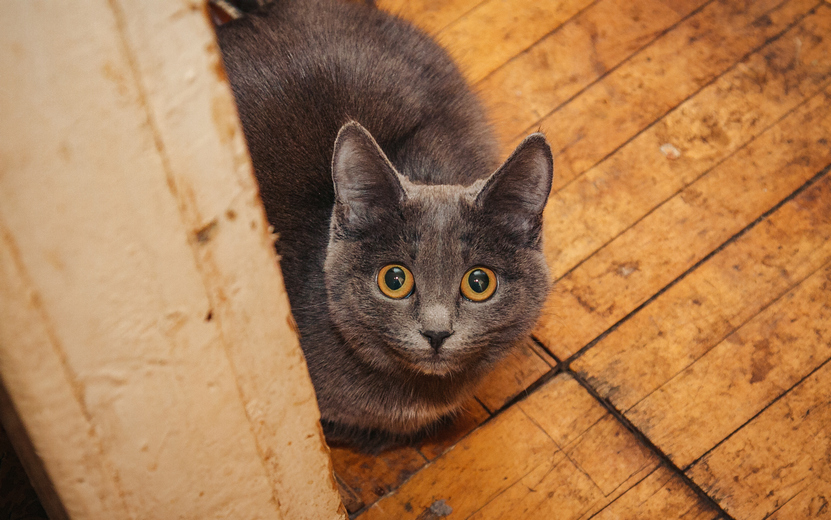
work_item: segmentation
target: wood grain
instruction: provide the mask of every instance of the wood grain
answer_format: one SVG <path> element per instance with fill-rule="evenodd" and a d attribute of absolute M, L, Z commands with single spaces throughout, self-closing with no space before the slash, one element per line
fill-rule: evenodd
<path fill-rule="evenodd" d="M 644 447 L 570 376 L 561 374 L 545 384 L 533 394 L 484 425 L 407 482 L 396 492 L 382 499 L 361 518 L 415 518 L 440 500 L 452 509 L 452 517 L 483 519 L 519 518 L 528 519 L 551 518 L 553 514 L 560 520 L 575 519 L 595 512 L 640 482 L 658 466 L 658 460 Z M 564 444 L 560 449 L 554 439 Z"/>
<path fill-rule="evenodd" d="M 345 501 L 348 508 L 351 502 L 352 507 L 372 504 L 391 490 L 396 488 L 417 471 L 425 465 L 426 460 L 414 447 L 400 447 L 375 455 L 364 454 L 347 448 L 330 448 L 334 472 L 345 486 L 357 497 L 358 501 L 354 500 Z"/>
<path fill-rule="evenodd" d="M 566 457 L 560 457 L 537 467 L 470 517 L 470 520 L 499 520 L 509 518 L 535 519 L 556 518 L 560 520 L 568 520 L 577 518 L 592 504 L 603 499 L 603 494 L 585 473 Z"/>
<path fill-rule="evenodd" d="M 534 125 L 543 128 L 551 142 L 556 159 L 556 190 L 601 160 L 732 66 L 746 54 L 761 46 L 808 12 L 817 3 L 813 0 L 766 0 L 751 2 L 740 0 L 718 0 L 711 3 L 587 89 L 578 97 Z M 793 56 L 793 44 L 789 49 L 789 56 Z"/>
<path fill-rule="evenodd" d="M 450 52 L 469 81 L 475 83 L 561 25 L 591 3 L 591 0 L 567 0 L 540 2 L 529 2 L 521 0 L 486 0 L 467 13 L 464 17 L 449 25 L 437 35 L 438 39 Z"/>
<path fill-rule="evenodd" d="M 820 513 L 828 509 L 816 499 L 828 501 L 827 497 L 816 492 L 828 488 L 827 484 L 831 478 L 831 398 L 831 361 L 827 363 L 692 466 L 687 474 L 734 517 L 750 520 L 763 519 L 796 497 L 802 492 L 816 486 L 810 493 L 817 499 L 803 496 L 800 502 Z"/>
<path fill-rule="evenodd" d="M 536 352 L 532 339 L 526 339 L 516 348 L 490 373 L 486 376 L 475 393 L 476 398 L 491 412 L 496 411 L 524 391 L 532 384 L 551 370 L 555 364 L 554 360 L 547 356 L 543 357 Z"/>
<path fill-rule="evenodd" d="M 491 417 L 486 408 L 477 400 L 474 397 L 464 404 L 460 413 L 455 419 L 451 426 L 439 432 L 425 440 L 418 445 L 418 451 L 428 460 L 434 460 L 444 452 L 455 444 L 465 436 Z"/>
<path fill-rule="evenodd" d="M 657 459 L 644 447 L 570 376 L 561 375 L 548 382 L 517 406 L 552 438 L 561 442 L 566 456 L 551 459 L 537 466 L 487 503 L 470 518 L 475 520 L 512 518 L 533 519 L 556 518 L 560 520 L 587 518 L 628 492 L 654 471 L 658 464 Z M 683 498 L 675 500 L 676 504 L 686 504 L 686 510 L 695 507 L 706 510 L 681 481 L 669 487 L 670 491 L 682 494 Z"/>
<path fill-rule="evenodd" d="M 504 65 L 476 85 L 487 107 L 501 141 L 506 146 L 513 143 L 521 134 L 526 133 L 538 122 L 583 89 L 615 67 L 706 0 L 685 1 L 683 12 L 676 12 L 659 0 L 632 2 L 628 0 L 601 0 L 594 3 L 562 26 Z"/>
<path fill-rule="evenodd" d="M 517 408 L 510 408 L 477 430 L 435 461 L 420 471 L 395 492 L 382 499 L 360 516 L 361 520 L 392 519 L 401 520 L 414 519 L 440 501 L 452 510 L 455 517 L 466 518 L 538 466 L 545 464 L 551 464 L 564 457 L 552 440 Z"/>
<path fill-rule="evenodd" d="M 771 305 L 683 371 L 640 402 L 626 413 L 628 418 L 680 467 L 685 467 L 705 453 L 831 357 L 831 263 L 812 275 L 797 287 Z"/>
<path fill-rule="evenodd" d="M 569 375 L 560 375 L 548 382 L 526 399 L 516 404 L 530 417 L 562 448 L 570 445 L 590 428 L 607 415 L 607 410 Z"/>
<path fill-rule="evenodd" d="M 365 507 L 365 504 L 357 493 L 353 490 L 335 473 L 334 476 L 338 491 L 341 497 L 342 502 L 348 513 L 354 513 Z"/>
<path fill-rule="evenodd" d="M 573 443 L 564 449 L 570 459 L 585 472 L 605 495 L 609 495 L 617 488 L 643 471 L 650 470 L 658 463 L 656 457 L 644 446 L 616 419 L 610 415 L 606 415 Z"/>
<path fill-rule="evenodd" d="M 831 484 L 822 480 L 815 480 L 809 485 L 787 501 L 769 517 L 769 520 L 813 519 L 828 520 L 831 516 Z"/>
<path fill-rule="evenodd" d="M 557 282 L 548 301 L 548 312 L 555 317 L 538 326 L 536 333 L 547 339 L 555 353 L 564 358 L 575 352 L 605 331 L 730 238 L 778 203 L 831 162 L 831 111 L 824 110 L 831 102 L 831 90 L 827 89 L 806 102 L 750 143 L 657 208 Z"/>
<path fill-rule="evenodd" d="M 296 336 L 287 323 L 290 311 L 273 245 L 210 21 L 196 4 L 163 1 L 129 2 L 113 1 L 72 4 L 15 3 L 6 5 L 0 23 L 0 169 L 0 377 L 32 445 L 34 458 L 42 464 L 69 518 L 346 518 L 332 476 L 313 389 Z"/>
<path fill-rule="evenodd" d="M 684 103 L 607 159 L 552 196 L 545 211 L 545 252 L 554 277 L 560 277 L 670 197 L 727 157 L 801 103 L 805 97 L 820 91 L 831 79 L 831 59 L 828 54 L 831 41 L 825 36 L 831 28 L 831 10 L 823 7 L 773 42 L 724 75 L 703 91 Z M 673 160 L 663 155 L 659 147 L 670 143 L 679 150 L 681 156 Z M 552 339 L 538 331 L 537 337 L 547 346 Z M 796 40 L 801 41 L 799 59 L 795 59 Z"/>
<path fill-rule="evenodd" d="M 647 519 L 710 520 L 717 518 L 717 513 L 691 490 L 675 472 L 662 465 L 657 468 L 645 478 L 597 513 L 587 517 L 596 520 L 613 520 L 642 518 Z"/>
<path fill-rule="evenodd" d="M 376 0 L 377 7 L 411 22 L 429 34 L 434 35 L 442 29 L 459 18 L 482 2 L 482 0 L 456 0 L 452 1 L 440 0 Z"/>
<path fill-rule="evenodd" d="M 588 379 L 597 391 L 621 410 L 629 409 L 703 355 L 736 329 L 792 287 L 831 260 L 831 176 L 825 174 L 821 179 L 746 233 L 731 243 L 604 338 L 571 364 L 572 368 Z"/>

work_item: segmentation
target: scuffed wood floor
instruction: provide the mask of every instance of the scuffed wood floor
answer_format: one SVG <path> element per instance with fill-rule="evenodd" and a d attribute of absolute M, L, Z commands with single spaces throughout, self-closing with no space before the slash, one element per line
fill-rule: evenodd
<path fill-rule="evenodd" d="M 831 3 L 818 0 L 378 0 L 380 7 L 405 17 L 437 37 L 457 59 L 491 111 L 506 154 L 524 135 L 542 128 L 555 152 L 555 183 L 546 213 L 546 252 L 556 284 L 541 321 L 531 338 L 488 379 L 453 429 L 423 444 L 370 457 L 341 449 L 333 450 L 334 466 L 346 505 L 359 520 L 394 519 L 804 519 L 831 518 L 831 117 Z"/>

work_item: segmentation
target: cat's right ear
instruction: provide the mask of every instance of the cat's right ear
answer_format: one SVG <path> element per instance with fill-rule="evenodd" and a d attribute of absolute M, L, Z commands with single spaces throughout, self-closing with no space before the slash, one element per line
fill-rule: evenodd
<path fill-rule="evenodd" d="M 553 160 L 550 148 L 543 135 L 538 132 L 527 137 L 516 149 L 501 167 L 488 179 L 476 198 L 477 204 L 486 211 L 496 214 L 510 221 L 513 228 L 539 236 L 542 223 L 542 213 L 548 199 L 552 183 L 553 169 Z"/>
<path fill-rule="evenodd" d="M 384 212 L 397 207 L 405 200 L 406 194 L 398 179 L 398 175 L 391 163 L 368 131 L 357 122 L 348 122 L 341 128 L 335 142 L 332 163 L 332 174 L 336 197 L 334 217 L 338 223 L 354 226 L 373 222 L 374 218 Z"/>

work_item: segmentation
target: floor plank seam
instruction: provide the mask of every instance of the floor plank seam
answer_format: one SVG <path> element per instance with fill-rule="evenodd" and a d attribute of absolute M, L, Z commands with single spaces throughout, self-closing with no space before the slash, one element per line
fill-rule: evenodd
<path fill-rule="evenodd" d="M 831 261 L 823 264 L 796 281 L 789 287 L 773 298 L 767 303 L 759 308 L 757 312 L 753 315 L 727 330 L 723 335 L 713 342 L 711 347 L 706 351 L 679 370 L 658 387 L 647 393 L 631 405 L 624 413 L 628 412 L 636 407 L 688 369 L 709 353 L 714 348 L 720 344 L 747 324 L 785 297 L 812 276 L 831 265 Z M 697 461 L 697 460 L 684 468 L 685 471 Z M 791 389 L 786 389 L 785 393 Z"/>
<path fill-rule="evenodd" d="M 565 371 L 571 371 L 571 363 L 578 359 L 593 347 L 652 302 L 658 298 L 724 249 L 736 241 L 783 206 L 820 180 L 831 171 L 831 164 L 829 164 L 795 190 L 757 218 L 728 239 L 662 288 L 656 293 L 611 326 L 561 363 Z"/>
<path fill-rule="evenodd" d="M 573 442 L 562 446 L 552 437 L 547 430 L 543 427 L 520 407 L 519 410 L 538 428 L 549 438 L 562 454 L 565 460 L 569 462 L 586 477 L 599 492 L 605 496 L 607 496 L 600 486 L 584 468 L 574 459 L 568 454 L 568 446 L 573 445 Z M 595 422 L 589 428 L 600 422 L 602 417 Z M 555 467 L 552 466 L 552 472 Z"/>
<path fill-rule="evenodd" d="M 728 440 L 739 431 L 758 417 L 777 402 L 789 394 L 807 379 L 827 365 L 831 362 L 831 357 L 829 357 L 794 384 L 768 403 L 765 407 L 760 410 L 750 418 L 704 453 L 685 467 L 682 471 L 687 471 Z"/>
<path fill-rule="evenodd" d="M 473 517 L 480 511 L 485 508 L 488 504 L 492 502 L 510 489 L 510 487 L 506 487 L 484 501 L 483 505 L 479 507 L 466 516 L 464 520 L 467 520 Z M 516 481 L 519 482 L 526 477 L 532 473 L 539 465 L 531 469 L 527 472 L 519 477 Z M 434 520 L 432 519 L 438 520 L 444 517 L 436 517 L 430 516 L 424 520 Z M 420 520 L 421 516 L 415 519 Z"/>
<path fill-rule="evenodd" d="M 552 379 L 557 375 L 562 372 L 562 364 L 558 361 L 557 365 L 544 374 L 524 390 L 497 409 L 492 411 L 477 398 L 475 398 L 483 407 L 488 413 L 488 417 L 463 437 L 466 438 L 479 429 L 486 426 L 500 414 L 515 404 L 525 399 L 537 389 Z M 428 460 L 426 464 L 409 476 L 398 485 L 388 490 L 383 496 L 379 496 L 374 502 L 364 505 L 364 507 L 349 515 L 350 520 L 353 520 L 365 512 L 382 499 L 394 494 L 412 478 L 426 468 L 431 465 L 448 451 L 454 448 L 461 438 L 457 443 L 449 447 L 438 457 L 432 460 Z M 419 452 L 422 457 L 426 457 Z"/>
<path fill-rule="evenodd" d="M 763 519 L 764 520 L 776 514 L 777 512 L 788 504 L 803 492 L 809 489 L 810 483 L 809 485 L 801 489 L 777 507 L 768 513 Z M 823 512 L 820 509 L 819 513 Z"/>
<path fill-rule="evenodd" d="M 762 136 L 813 99 L 818 96 L 825 96 L 827 87 L 831 84 L 831 80 L 826 80 L 816 93 L 804 99 L 799 103 L 763 128 L 754 136 L 745 143 L 710 166 L 689 182 L 668 196 L 625 228 L 598 247 L 590 254 L 578 262 L 559 277 L 557 281 L 568 276 L 604 249 L 610 244 L 651 215 L 684 191 L 740 152 L 744 150 Z M 794 195 L 790 194 L 786 199 Z"/>
<path fill-rule="evenodd" d="M 691 479 L 659 448 L 644 434 L 629 421 L 611 402 L 604 398 L 580 375 L 567 368 L 565 370 L 620 423 L 635 436 L 638 441 L 655 455 L 661 463 L 676 474 L 703 502 L 714 510 L 726 520 L 737 520 L 730 515 L 712 498 L 708 495 Z"/>
<path fill-rule="evenodd" d="M 580 16 L 586 11 L 600 2 L 602 0 L 594 0 L 559 25 L 548 32 L 528 46 L 509 58 L 495 69 L 491 71 L 486 75 L 475 82 L 474 87 L 482 83 L 495 73 L 529 51 L 530 49 L 534 47 L 542 41 L 558 32 L 564 27 Z M 603 76 L 607 75 L 605 72 Z M 636 52 L 640 51 L 639 48 Z"/>
<path fill-rule="evenodd" d="M 516 140 L 539 126 L 540 121 L 544 120 L 581 95 L 587 90 L 602 80 L 635 57 L 668 33 L 673 30 L 678 26 L 697 14 L 711 4 L 716 0 L 709 0 L 664 30 L 660 32 L 652 39 L 639 48 L 634 50 L 631 54 L 609 69 L 592 81 L 587 84 L 577 92 L 546 113 L 534 124 L 530 125 L 522 132 L 512 138 Z M 607 155 L 585 170 L 586 171 L 608 157 Z M 574 181 L 572 179 L 558 191 Z M 655 121 L 662 119 L 662 115 Z M 517 54 L 512 60 L 519 56 Z M 609 154 L 610 155 L 614 154 L 614 151 Z M 527 52 L 530 48 L 523 51 Z M 668 110 L 672 111 L 675 107 Z M 681 103 L 687 100 L 685 98 Z M 583 174 L 581 173 L 575 179 Z"/>
<path fill-rule="evenodd" d="M 653 470 L 632 484 L 628 489 L 606 504 L 587 518 L 584 520 L 590 520 L 594 518 L 600 514 L 605 510 L 610 507 L 623 497 L 629 490 L 633 489 L 642 483 L 651 476 L 657 471 L 658 471 L 661 465 L 657 465 Z M 664 486 L 670 479 L 671 481 L 672 476 L 669 476 L 667 479 L 660 483 L 660 486 Z M 656 489 L 656 494 L 658 491 Z"/>
<path fill-rule="evenodd" d="M 434 39 L 440 41 L 440 33 L 441 33 L 451 26 L 457 23 L 462 19 L 466 17 L 471 13 L 489 1 L 487 0 L 482 0 L 476 4 L 453 20 L 445 24 L 441 27 L 432 31 L 431 33 L 427 33 Z M 412 22 L 408 22 L 411 23 L 416 24 Z"/>
<path fill-rule="evenodd" d="M 744 54 L 731 65 L 702 85 L 688 96 L 667 110 L 615 148 L 579 173 L 550 195 L 555 195 L 572 184 L 592 169 L 606 160 L 639 136 L 651 128 L 669 114 L 713 84 L 720 78 L 731 71 L 750 57 L 768 45 L 776 41 L 806 18 L 814 13 L 825 4 L 822 1 L 797 18 L 790 24 L 786 26 L 783 30 L 768 38 L 761 44 Z M 539 126 L 540 121 L 544 120 L 561 108 L 559 107 L 545 115 L 535 124 L 529 126 L 527 131 Z"/>
<path fill-rule="evenodd" d="M 545 345 L 535 336 L 531 334 L 531 340 L 555 361 L 557 365 L 555 368 L 559 367 L 563 362 L 554 352 Z"/>
<path fill-rule="evenodd" d="M 552 368 L 541 376 L 522 391 L 520 393 L 509 400 L 496 410 L 490 411 L 492 419 L 515 404 L 525 399 L 540 387 L 562 372 L 562 364 L 558 363 L 557 366 Z M 481 423 L 484 425 L 487 421 Z"/>

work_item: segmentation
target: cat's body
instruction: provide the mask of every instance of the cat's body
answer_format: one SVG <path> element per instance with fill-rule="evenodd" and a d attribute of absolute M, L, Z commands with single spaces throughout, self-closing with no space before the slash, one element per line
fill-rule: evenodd
<path fill-rule="evenodd" d="M 477 381 L 534 323 L 548 288 L 547 270 L 540 250 L 540 214 L 551 185 L 551 155 L 541 135 L 530 137 L 496 175 L 496 146 L 480 106 L 445 53 L 427 37 L 407 24 L 374 9 L 328 0 L 277 0 L 272 6 L 220 27 L 217 32 L 269 220 L 279 237 L 276 247 L 328 438 L 370 447 L 394 438 L 406 438 L 451 415 L 471 393 Z M 494 295 L 479 304 L 460 294 L 461 279 L 476 265 L 492 269 Z M 379 270 L 390 264 L 403 266 L 416 283 L 409 296 L 392 298 L 382 293 Z"/>

